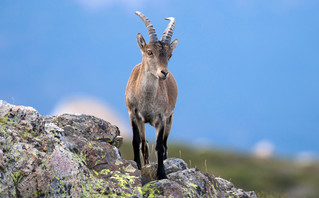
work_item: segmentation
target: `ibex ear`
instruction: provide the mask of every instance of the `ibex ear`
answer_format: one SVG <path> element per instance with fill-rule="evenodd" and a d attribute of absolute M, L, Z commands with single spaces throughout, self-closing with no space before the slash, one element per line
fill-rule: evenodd
<path fill-rule="evenodd" d="M 178 41 L 178 39 L 174 39 L 170 44 L 170 49 L 171 47 L 172 51 L 176 48 Z"/>
<path fill-rule="evenodd" d="M 138 33 L 137 36 L 137 41 L 138 45 L 142 52 L 143 50 L 144 52 L 144 48 L 146 45 L 146 43 L 141 33 Z"/>

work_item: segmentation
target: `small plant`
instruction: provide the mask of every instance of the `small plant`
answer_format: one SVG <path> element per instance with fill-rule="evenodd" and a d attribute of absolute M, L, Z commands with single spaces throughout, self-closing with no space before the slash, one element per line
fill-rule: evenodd
<path fill-rule="evenodd" d="M 288 196 L 284 194 L 282 194 L 275 192 L 271 193 L 265 192 L 258 192 L 257 194 L 258 198 L 288 198 Z"/>

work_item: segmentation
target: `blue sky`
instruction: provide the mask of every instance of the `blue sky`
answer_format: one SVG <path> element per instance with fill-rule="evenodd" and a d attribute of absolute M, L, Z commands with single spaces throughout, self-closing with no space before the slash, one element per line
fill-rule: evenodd
<path fill-rule="evenodd" d="M 186 1 L 106 0 L 8 1 L 0 1 L 0 98 L 14 104 L 29 105 L 34 107 L 42 114 L 50 114 L 57 103 L 65 97 L 75 94 L 84 94 L 99 98 L 111 105 L 128 123 L 128 118 L 124 98 L 126 84 L 132 68 L 142 60 L 136 41 L 137 32 L 142 33 L 145 39 L 149 40 L 145 26 L 134 13 L 137 9 L 150 18 L 160 36 L 167 24 L 165 17 L 172 16 L 176 18 L 176 26 L 173 38 L 180 39 L 168 67 L 177 80 L 179 91 L 173 126 L 170 139 L 199 144 L 205 143 L 228 149 L 236 149 L 250 152 L 259 141 L 270 141 L 278 155 L 296 155 L 300 152 L 308 152 L 319 156 L 319 21 L 319 1 L 285 0 L 256 1 L 252 0 L 208 1 Z M 148 127 L 148 139 L 154 139 L 154 131 Z"/>

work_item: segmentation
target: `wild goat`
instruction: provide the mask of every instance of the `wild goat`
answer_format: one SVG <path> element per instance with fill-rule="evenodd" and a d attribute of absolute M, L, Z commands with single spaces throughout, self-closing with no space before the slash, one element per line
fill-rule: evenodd
<path fill-rule="evenodd" d="M 134 13 L 141 18 L 147 28 L 150 39 L 150 41 L 147 45 L 141 33 L 137 33 L 137 42 L 143 57 L 142 62 L 136 65 L 133 69 L 127 84 L 125 98 L 126 105 L 128 109 L 130 121 L 133 132 L 133 139 L 132 143 L 134 151 L 134 160 L 137 164 L 138 168 L 141 169 L 140 154 L 141 149 L 144 160 L 144 165 L 149 163 L 149 153 L 148 144 L 145 137 L 145 123 L 148 123 L 156 128 L 156 148 L 158 161 L 157 178 L 162 179 L 167 178 L 164 169 L 163 160 L 167 159 L 167 140 L 171 129 L 173 118 L 173 114 L 177 98 L 177 87 L 176 82 L 173 76 L 167 69 L 168 62 L 172 55 L 172 52 L 177 45 L 177 38 L 170 43 L 175 25 L 175 20 L 172 16 L 166 19 L 171 21 L 164 32 L 160 41 L 157 38 L 156 32 L 153 26 L 147 17 L 145 17 L 142 13 L 138 11 Z"/>

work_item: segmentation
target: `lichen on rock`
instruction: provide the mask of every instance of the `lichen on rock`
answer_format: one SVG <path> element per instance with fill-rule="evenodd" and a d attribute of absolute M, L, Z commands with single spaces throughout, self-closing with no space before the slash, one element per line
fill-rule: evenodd
<path fill-rule="evenodd" d="M 93 116 L 66 114 L 53 117 L 39 114 L 34 108 L 12 105 L 0 100 L 0 197 L 133 197 L 253 197 L 257 196 L 252 192 L 246 192 L 240 189 L 236 189 L 232 184 L 225 180 L 203 173 L 196 169 L 188 169 L 186 164 L 183 160 L 176 158 L 167 159 L 164 164 L 168 179 L 162 180 L 156 180 L 156 171 L 157 165 L 154 163 L 142 168 L 142 172 L 138 170 L 135 162 L 123 159 L 120 155 L 119 148 L 123 139 L 118 128 L 110 123 Z"/>

